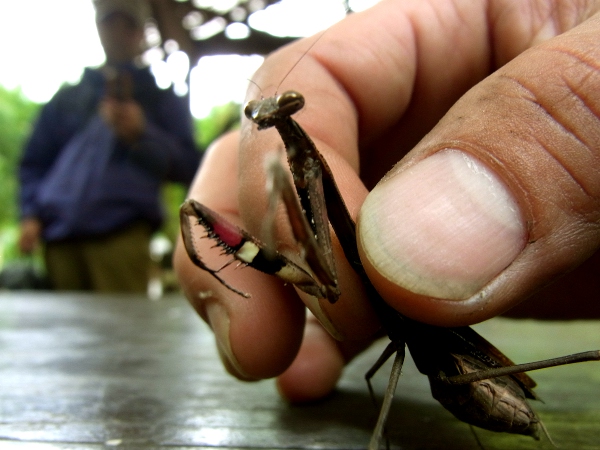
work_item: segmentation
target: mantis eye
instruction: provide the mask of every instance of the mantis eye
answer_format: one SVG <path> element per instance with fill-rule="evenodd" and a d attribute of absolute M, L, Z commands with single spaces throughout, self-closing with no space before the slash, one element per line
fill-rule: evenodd
<path fill-rule="evenodd" d="M 304 106 L 305 102 L 303 95 L 298 92 L 294 91 L 286 91 L 277 97 L 276 101 L 278 109 L 280 115 L 291 115 L 295 113 L 300 110 Z"/>
<path fill-rule="evenodd" d="M 247 118 L 251 120 L 252 120 L 256 117 L 260 101 L 256 100 L 250 100 L 246 105 L 244 108 L 244 113 Z"/>

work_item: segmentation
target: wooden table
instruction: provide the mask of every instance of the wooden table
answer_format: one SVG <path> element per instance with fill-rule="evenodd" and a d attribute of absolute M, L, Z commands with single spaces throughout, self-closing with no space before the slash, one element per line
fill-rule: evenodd
<path fill-rule="evenodd" d="M 362 376 L 386 343 L 380 342 L 350 365 L 333 396 L 319 403 L 300 407 L 289 406 L 278 397 L 272 380 L 243 384 L 227 375 L 221 367 L 209 330 L 179 295 L 153 302 L 141 297 L 72 294 L 0 293 L 0 449 L 162 449 L 217 448 L 240 449 L 365 449 L 376 417 Z M 484 431 L 459 422 L 431 398 L 426 377 L 419 374 L 409 360 L 401 378 L 389 425 L 392 448 L 415 449 L 461 449 L 480 448 L 477 438 L 485 449 L 532 449 L 553 448 L 547 441 Z M 586 363 L 573 366 L 544 370 L 533 375 L 540 385 L 537 391 L 546 402 L 535 405 L 557 445 L 564 449 L 600 449 L 600 363 Z M 475 327 L 518 363 L 600 347 L 600 322 L 546 323 L 497 319 Z M 375 379 L 375 389 L 383 393 L 389 371 L 387 366 Z"/>

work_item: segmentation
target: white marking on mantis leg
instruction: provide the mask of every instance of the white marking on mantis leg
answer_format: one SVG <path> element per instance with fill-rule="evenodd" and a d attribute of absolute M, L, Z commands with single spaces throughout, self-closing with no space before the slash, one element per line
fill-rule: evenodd
<path fill-rule="evenodd" d="M 260 249 L 257 245 L 250 241 L 246 241 L 239 250 L 235 253 L 236 258 L 248 264 L 252 262 L 258 253 L 259 253 Z"/>

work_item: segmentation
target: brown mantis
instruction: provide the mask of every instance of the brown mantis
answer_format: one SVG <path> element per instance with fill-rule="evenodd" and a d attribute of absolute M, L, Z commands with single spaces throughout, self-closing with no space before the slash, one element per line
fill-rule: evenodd
<path fill-rule="evenodd" d="M 305 105 L 303 95 L 294 91 L 287 91 L 277 96 L 250 102 L 245 106 L 245 115 L 262 129 L 275 126 L 284 143 L 295 188 L 290 183 L 284 168 L 275 161 L 269 167 L 272 188 L 270 202 L 272 206 L 280 192 L 286 206 L 293 234 L 302 247 L 304 257 L 301 263 L 293 262 L 275 250 L 267 232 L 265 245 L 246 232 L 228 223 L 216 213 L 192 199 L 186 201 L 181 208 L 182 235 L 189 257 L 200 268 L 207 271 L 230 289 L 245 297 L 249 295 L 236 289 L 220 277 L 218 269 L 209 268 L 203 261 L 194 244 L 194 225 L 198 224 L 224 253 L 232 256 L 232 260 L 276 276 L 311 295 L 335 302 L 339 295 L 335 265 L 331 253 L 330 223 L 342 245 L 346 257 L 365 285 L 371 302 L 391 342 L 366 377 L 371 392 L 370 378 L 390 356 L 396 353 L 388 387 L 368 449 L 380 449 L 384 429 L 395 388 L 399 378 L 407 345 L 420 372 L 428 376 L 433 396 L 460 420 L 485 429 L 532 436 L 538 440 L 541 432 L 547 434 L 541 421 L 527 400 L 537 398 L 533 390 L 535 382 L 524 372 L 553 366 L 600 359 L 600 351 L 593 351 L 532 363 L 516 365 L 500 351 L 469 327 L 443 328 L 426 325 L 405 317 L 387 305 L 370 283 L 361 265 L 357 250 L 354 223 L 343 201 L 330 169 L 308 135 L 291 116 Z"/>

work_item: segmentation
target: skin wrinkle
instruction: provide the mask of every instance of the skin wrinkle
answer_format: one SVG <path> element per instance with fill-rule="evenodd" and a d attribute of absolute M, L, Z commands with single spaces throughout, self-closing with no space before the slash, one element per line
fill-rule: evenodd
<path fill-rule="evenodd" d="M 567 2 L 560 0 L 556 0 L 550 4 L 546 2 L 527 2 L 530 17 L 532 17 L 531 26 L 531 34 L 532 38 L 529 44 L 539 43 L 549 38 L 546 36 L 555 36 L 564 32 L 572 28 L 574 23 L 580 23 L 579 17 L 581 16 L 580 12 L 583 8 L 579 4 L 575 5 L 576 0 L 571 0 Z M 552 33 L 545 33 L 546 37 L 539 38 L 544 35 L 543 31 L 547 31 L 550 27 Z M 568 14 L 565 10 L 569 10 Z M 538 19 L 537 23 L 533 23 Z"/>
<path fill-rule="evenodd" d="M 596 0 L 579 0 L 581 1 L 573 0 L 568 2 L 564 2 L 559 0 L 556 2 L 559 6 L 557 14 L 559 20 L 556 21 L 559 25 L 557 32 L 559 33 L 563 33 L 575 27 L 594 15 L 594 14 L 598 12 L 598 5 Z M 570 8 L 570 14 L 566 14 L 562 8 Z"/>
<path fill-rule="evenodd" d="M 555 161 L 558 166 L 563 169 L 587 197 L 592 197 L 592 195 L 579 181 L 575 173 L 570 170 L 564 160 L 566 158 L 559 158 L 560 151 L 547 144 L 537 137 L 536 133 L 532 133 L 531 137 L 548 156 Z M 581 143 L 584 147 L 589 148 L 574 132 L 563 124 L 541 103 L 535 100 L 525 99 L 536 106 L 538 108 L 544 111 L 552 123 L 556 125 L 561 129 L 565 131 L 567 135 L 572 137 L 577 141 Z"/>
<path fill-rule="evenodd" d="M 570 90 L 586 107 L 596 118 L 600 119 L 600 109 L 596 110 L 592 107 L 594 105 L 590 102 L 587 102 L 585 99 L 586 96 L 582 93 L 580 93 L 581 89 L 579 84 L 573 83 L 567 78 L 563 78 L 567 86 Z M 593 76 L 590 74 L 581 81 L 586 81 Z"/>
<path fill-rule="evenodd" d="M 394 38 L 396 34 L 391 33 L 390 41 L 396 44 L 388 46 L 392 49 L 387 53 L 382 52 L 382 48 L 372 48 L 365 45 L 360 49 L 364 53 L 368 53 L 369 57 L 363 57 L 364 60 L 368 60 L 370 64 L 377 65 L 381 67 L 388 66 L 387 73 L 403 74 L 395 84 L 405 90 L 406 68 L 416 67 L 416 63 L 409 62 L 416 58 L 417 52 L 414 38 L 408 42 L 402 40 L 398 41 Z M 345 80 L 345 73 L 339 71 L 339 62 L 331 59 L 331 52 L 327 52 L 326 45 L 332 45 L 332 43 L 327 43 L 321 47 L 315 49 L 312 56 L 331 76 L 350 100 L 355 110 L 357 119 L 371 116 L 365 105 L 365 98 L 369 96 L 367 92 L 369 85 L 361 84 L 357 86 L 350 80 Z M 398 110 L 395 115 L 389 114 L 382 117 L 377 121 L 372 123 L 368 123 L 358 120 L 358 132 L 360 144 L 365 144 L 368 140 L 370 135 L 376 135 L 386 128 L 396 123 L 411 103 L 409 98 L 404 108 Z M 342 41 L 336 52 L 342 55 L 347 51 L 347 45 Z M 410 84 L 413 85 L 416 78 L 416 72 L 411 70 Z M 405 48 L 402 56 L 398 55 L 398 48 Z M 412 28 L 413 24 L 408 20 L 403 21 Z M 382 27 L 378 32 L 385 32 L 386 28 Z M 320 57 L 321 52 L 328 55 L 327 57 Z M 407 35 L 414 37 L 414 32 Z M 400 19 L 406 19 L 403 15 Z"/>
<path fill-rule="evenodd" d="M 470 37 L 477 34 L 477 30 L 473 31 L 464 31 L 471 29 L 472 20 L 463 19 L 462 9 L 456 5 L 456 2 L 452 2 L 447 8 L 432 8 L 432 15 L 427 17 L 433 17 L 435 21 L 433 24 L 431 20 L 424 20 L 422 15 L 419 16 L 420 21 L 415 20 L 410 15 L 412 27 L 414 31 L 414 36 L 427 36 L 430 28 L 447 29 L 455 31 L 448 39 L 459 44 L 464 41 L 463 35 L 466 35 Z M 417 41 L 421 46 L 416 48 L 415 56 L 416 60 L 417 73 L 424 73 L 429 72 L 422 61 L 430 62 L 428 58 L 421 58 L 418 56 L 427 54 L 431 49 L 431 42 L 425 38 Z M 422 87 L 417 80 L 412 91 L 411 103 L 419 97 L 419 93 L 427 89 L 429 86 Z M 459 45 L 451 47 L 451 51 L 460 54 L 463 47 Z M 465 26 L 463 27 L 456 26 L 455 22 L 448 17 L 459 17 L 459 22 Z M 446 58 L 462 60 L 467 59 L 462 56 L 454 58 L 454 55 L 447 54 Z M 490 46 L 489 44 L 485 46 L 485 51 L 480 53 L 482 56 L 488 54 Z M 451 22 L 451 27 L 446 26 L 446 22 Z M 468 51 L 477 51 L 473 48 L 469 47 Z M 424 82 L 429 83 L 429 80 L 423 79 Z M 468 8 L 473 8 L 469 3 Z M 480 72 L 478 69 L 473 72 Z M 481 79 L 481 75 L 476 78 Z"/>
<path fill-rule="evenodd" d="M 560 9 L 561 3 L 569 3 L 559 1 L 550 5 L 546 3 L 538 2 L 527 2 L 529 16 L 532 17 L 530 32 L 531 38 L 529 42 L 529 46 L 534 45 L 560 33 L 560 30 L 564 28 L 560 23 L 561 15 L 557 9 Z"/>
<path fill-rule="evenodd" d="M 565 124 L 552 111 L 554 107 L 550 109 L 545 106 L 545 102 L 541 101 L 532 88 L 526 86 L 524 82 L 514 77 L 504 74 L 503 73 L 502 77 L 511 81 L 517 85 L 529 94 L 529 98 L 525 96 L 513 97 L 519 98 L 533 104 L 537 108 L 542 110 L 549 119 L 550 122 L 563 130 L 565 134 L 573 138 L 591 153 L 592 149 L 581 139 L 577 135 L 573 129 Z M 536 133 L 534 132 L 530 135 L 540 147 L 559 165 L 580 188 L 584 192 L 587 197 L 593 198 L 595 196 L 585 186 L 581 184 L 577 176 L 568 167 L 564 158 L 559 157 L 560 153 L 559 149 L 553 150 L 553 148 L 536 137 Z M 579 95 L 577 98 L 581 98 Z"/>
<path fill-rule="evenodd" d="M 550 49 L 544 49 L 552 53 L 557 53 L 569 56 L 573 58 L 576 62 L 581 63 L 588 67 L 592 68 L 594 71 L 599 72 L 600 70 L 600 65 L 594 63 L 595 60 L 592 58 L 584 58 L 584 56 L 590 56 L 583 53 L 577 53 L 568 49 L 554 48 Z"/>
<path fill-rule="evenodd" d="M 532 11 L 534 10 L 532 2 L 528 1 L 518 2 L 518 5 L 522 8 L 527 8 L 527 11 L 519 12 L 517 15 L 513 9 L 507 8 L 504 2 L 490 1 L 487 8 L 487 22 L 489 25 L 489 39 L 491 51 L 490 53 L 491 59 L 495 64 L 490 66 L 497 68 L 502 66 L 526 49 L 531 47 L 534 37 L 537 32 L 533 32 L 535 19 L 536 15 Z M 521 35 L 528 35 L 528 39 L 520 38 L 511 40 L 519 43 L 519 48 L 513 48 L 509 45 L 513 42 L 506 43 L 498 37 L 506 34 L 505 27 L 510 26 L 513 30 L 521 24 Z M 529 19 L 524 22 L 520 20 L 515 24 L 515 15 L 517 19 L 524 17 Z M 544 26 L 546 20 L 542 20 L 538 30 Z M 525 25 L 529 25 L 526 31 Z"/>
<path fill-rule="evenodd" d="M 557 120 L 558 125 L 562 127 L 566 132 L 580 143 L 583 148 L 587 150 L 587 154 L 593 156 L 592 143 L 588 143 L 585 138 L 579 134 L 576 127 L 570 126 Z M 568 87 L 573 96 L 581 102 L 585 108 L 598 118 L 600 118 L 588 105 L 584 100 L 582 96 L 578 94 L 576 85 L 572 84 L 569 79 L 562 77 L 566 87 Z M 593 193 L 581 183 L 577 179 L 570 171 L 565 164 L 565 168 L 588 197 L 594 197 Z M 598 127 L 600 124 L 596 124 Z"/>
<path fill-rule="evenodd" d="M 585 188 L 578 180 L 574 173 L 564 164 L 563 164 L 558 156 L 557 152 L 552 151 L 551 147 L 547 145 L 535 136 L 532 136 L 534 140 L 545 153 L 551 157 L 556 163 L 556 164 L 566 172 L 571 179 L 581 190 L 589 198 L 590 194 Z"/>
<path fill-rule="evenodd" d="M 455 6 L 451 10 L 454 12 L 453 17 L 459 18 L 458 22 L 464 26 L 462 27 L 457 27 L 455 21 L 451 21 L 452 25 L 452 28 L 463 33 L 467 30 L 471 29 L 474 22 L 472 18 L 465 19 L 464 14 L 464 10 L 468 10 L 472 8 L 471 4 L 467 2 L 467 6 L 462 8 L 458 7 L 454 1 L 451 6 Z M 441 26 L 438 28 L 444 28 L 444 22 L 448 20 L 449 16 L 445 9 L 443 13 L 440 8 L 435 8 L 433 12 L 436 17 L 437 23 Z M 489 3 L 486 3 L 485 10 L 483 16 L 488 17 Z M 491 40 L 488 39 L 488 44 L 485 48 L 489 51 L 491 47 Z M 428 22 L 424 24 L 426 29 L 431 27 L 431 24 Z M 462 47 L 458 46 L 454 49 L 459 53 Z M 470 31 L 465 33 L 470 36 L 476 33 Z M 488 21 L 488 25 L 487 29 L 490 30 L 491 28 Z M 482 19 L 479 23 L 485 23 Z M 425 31 L 420 34 L 427 33 Z"/>
<path fill-rule="evenodd" d="M 372 126 L 364 123 L 363 117 L 367 117 L 367 111 L 364 109 L 356 96 L 349 93 L 348 94 L 355 107 L 358 127 L 358 139 L 359 145 L 366 145 L 372 136 L 376 135 Z M 375 64 L 390 65 L 389 61 L 393 59 L 392 67 L 399 68 L 407 65 L 405 60 L 396 59 L 383 54 L 383 52 L 372 49 L 372 58 Z M 396 121 L 400 119 L 402 115 L 410 105 L 412 96 L 408 98 L 404 107 L 398 110 L 396 115 L 390 114 L 387 118 L 388 124 L 382 121 L 380 126 L 383 125 L 386 127 L 392 126 Z M 404 54 L 411 55 L 412 60 L 416 58 L 417 52 L 414 40 L 412 40 L 412 48 Z M 410 84 L 414 87 L 416 76 L 416 72 L 412 72 L 411 77 Z M 393 69 L 391 73 L 402 73 L 406 74 L 406 71 Z M 414 92 L 414 88 L 411 87 L 411 92 Z M 384 56 L 388 57 L 384 61 Z M 417 67 L 415 62 L 414 67 Z"/>
<path fill-rule="evenodd" d="M 492 45 L 490 55 L 498 68 L 520 53 L 533 46 L 572 29 L 575 25 L 583 22 L 585 18 L 589 18 L 598 9 L 596 2 L 584 1 L 568 1 L 558 0 L 550 4 L 546 2 L 520 1 L 515 3 L 523 10 L 515 13 L 515 9 L 507 8 L 504 0 L 498 1 L 491 0 L 488 4 L 487 22 L 490 26 L 490 42 L 496 42 L 504 47 L 501 51 Z M 518 47 L 512 48 L 498 37 L 507 33 L 502 31 L 509 26 L 513 29 L 523 23 L 519 38 L 513 40 L 518 43 Z M 520 21 L 522 17 L 529 18 L 524 22 Z M 567 8 L 569 12 L 564 12 Z"/>
<path fill-rule="evenodd" d="M 568 162 L 573 159 L 571 154 L 565 155 L 561 150 L 555 146 L 548 145 L 534 135 L 533 137 L 543 150 L 555 160 L 559 166 L 568 174 L 571 179 L 582 191 L 589 198 L 593 198 L 594 194 L 585 185 L 580 182 L 580 178 L 586 177 L 578 177 L 576 172 L 570 169 Z M 535 102 L 551 119 L 552 124 L 556 126 L 562 130 L 564 135 L 573 139 L 580 144 L 577 149 L 577 152 L 581 151 L 583 146 L 590 154 L 593 150 L 578 135 L 576 131 L 576 127 L 572 127 L 566 124 L 555 114 L 554 114 L 540 102 Z"/>

